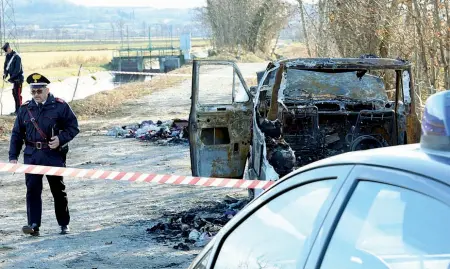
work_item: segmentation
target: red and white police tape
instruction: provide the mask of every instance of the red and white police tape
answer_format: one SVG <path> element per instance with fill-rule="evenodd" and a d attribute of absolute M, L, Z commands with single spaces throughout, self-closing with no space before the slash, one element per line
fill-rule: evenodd
<path fill-rule="evenodd" d="M 102 170 L 90 169 L 84 169 L 68 168 L 45 166 L 20 164 L 2 163 L 0 161 L 0 172 L 6 172 L 26 174 L 30 174 L 49 175 L 88 179 L 97 179 L 122 181 L 141 182 L 166 184 L 179 185 L 191 185 L 209 187 L 240 188 L 243 189 L 267 189 L 276 182 L 273 181 L 249 180 L 238 179 L 214 178 L 170 175 L 156 174 L 152 174 L 136 172 L 123 172 Z"/>

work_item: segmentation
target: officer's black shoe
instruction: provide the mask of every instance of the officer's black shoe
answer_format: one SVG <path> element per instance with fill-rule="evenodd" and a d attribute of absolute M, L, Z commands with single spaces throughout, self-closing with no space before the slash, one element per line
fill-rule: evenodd
<path fill-rule="evenodd" d="M 23 226 L 22 230 L 24 234 L 28 234 L 32 236 L 39 236 L 39 227 L 37 227 L 37 224 L 33 223 L 34 224 L 30 225 Z"/>
<path fill-rule="evenodd" d="M 68 225 L 63 225 L 62 227 L 61 225 L 61 230 L 60 234 L 66 234 L 70 232 L 70 229 Z"/>

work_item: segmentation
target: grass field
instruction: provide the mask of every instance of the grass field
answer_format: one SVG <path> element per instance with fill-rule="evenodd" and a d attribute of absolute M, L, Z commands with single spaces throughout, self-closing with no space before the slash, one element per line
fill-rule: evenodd
<path fill-rule="evenodd" d="M 29 52 L 21 53 L 25 76 L 35 72 L 41 73 L 47 77 L 63 79 L 70 76 L 76 76 L 80 65 L 83 64 L 83 68 L 82 75 L 87 73 L 106 70 L 107 64 L 112 60 L 113 51 L 108 51 L 73 51 L 35 52 Z"/>
<path fill-rule="evenodd" d="M 0 141 L 3 141 L 9 139 L 9 136 L 13 127 L 15 118 L 6 116 L 0 116 Z"/>
<path fill-rule="evenodd" d="M 80 65 L 83 64 L 81 75 L 85 75 L 94 72 L 107 70 L 114 53 L 117 49 L 121 48 L 121 41 L 100 42 L 91 40 L 87 41 L 72 41 L 58 42 L 55 40 L 44 42 L 41 40 L 36 40 L 32 42 L 29 40 L 21 40 L 19 44 L 19 51 L 22 58 L 24 71 L 26 76 L 34 72 L 38 72 L 54 79 L 61 80 L 68 77 L 77 75 Z M 209 40 L 192 38 L 192 44 L 193 50 L 209 46 Z M 130 48 L 148 48 L 148 40 L 141 40 L 130 42 Z M 152 47 L 170 46 L 170 42 L 166 40 L 162 40 L 157 38 L 152 38 Z M 179 40 L 173 39 L 173 46 L 179 47 Z M 124 46 L 129 46 L 125 42 Z"/>

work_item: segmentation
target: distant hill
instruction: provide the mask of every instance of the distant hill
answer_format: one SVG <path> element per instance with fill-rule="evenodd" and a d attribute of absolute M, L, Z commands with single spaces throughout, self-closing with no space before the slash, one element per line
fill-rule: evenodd
<path fill-rule="evenodd" d="M 80 24 L 84 25 L 91 24 L 103 24 L 115 22 L 121 19 L 130 24 L 134 24 L 138 25 L 144 22 L 148 24 L 161 23 L 166 22 L 172 24 L 184 24 L 193 20 L 193 9 L 165 9 L 143 8 L 93 7 L 88 7 L 80 6 L 64 0 L 13 0 L 14 4 L 16 23 L 19 26 L 32 25 L 39 25 L 40 28 L 51 28 L 56 26 L 60 27 L 66 25 Z"/>

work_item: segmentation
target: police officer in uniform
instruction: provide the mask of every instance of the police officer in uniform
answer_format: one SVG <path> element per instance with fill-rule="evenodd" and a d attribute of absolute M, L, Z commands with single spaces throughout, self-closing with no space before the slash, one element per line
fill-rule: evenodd
<path fill-rule="evenodd" d="M 59 167 L 65 167 L 65 161 L 68 148 L 67 143 L 71 141 L 79 132 L 78 123 L 76 116 L 70 107 L 64 100 L 54 97 L 49 91 L 47 85 L 51 82 L 46 78 L 38 73 L 34 73 L 27 77 L 27 81 L 30 86 L 32 96 L 32 100 L 25 102 L 19 109 L 12 132 L 9 153 L 9 157 L 10 163 L 17 163 L 23 144 L 25 144 L 24 155 L 24 164 L 41 165 Z M 22 228 L 23 232 L 34 236 L 39 235 L 39 229 L 41 225 L 42 203 L 41 195 L 43 186 L 43 175 L 27 174 L 25 176 L 27 190 L 26 197 L 28 224 Z M 65 185 L 61 176 L 46 176 L 54 199 L 54 207 L 57 221 L 61 229 L 61 234 L 65 234 L 69 232 L 69 226 L 70 219 L 67 195 L 65 189 Z"/>
<path fill-rule="evenodd" d="M 5 80 L 9 74 L 8 82 L 12 83 L 13 85 L 12 93 L 15 101 L 15 110 L 14 114 L 17 114 L 20 107 L 22 103 L 22 86 L 24 79 L 23 73 L 22 62 L 20 55 L 15 51 L 13 50 L 7 41 L 1 48 L 7 53 L 5 58 L 3 80 Z"/>

